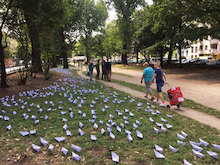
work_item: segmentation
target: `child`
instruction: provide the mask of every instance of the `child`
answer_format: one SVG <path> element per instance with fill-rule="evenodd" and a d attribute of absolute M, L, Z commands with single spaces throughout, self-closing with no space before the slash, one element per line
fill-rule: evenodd
<path fill-rule="evenodd" d="M 88 68 L 89 66 L 90 79 L 91 81 L 92 79 L 93 70 L 94 66 L 92 62 L 90 62 Z"/>
<path fill-rule="evenodd" d="M 155 62 L 154 64 L 155 72 L 153 77 L 151 81 L 151 85 L 153 83 L 155 78 L 156 78 L 157 92 L 157 101 L 159 104 L 159 99 L 161 99 L 162 103 L 161 102 L 160 106 L 165 106 L 165 102 L 162 94 L 162 88 L 164 84 L 164 81 L 165 79 L 165 83 L 167 84 L 165 72 L 164 74 L 160 67 L 160 62 Z M 162 79 L 164 78 L 164 80 Z"/>

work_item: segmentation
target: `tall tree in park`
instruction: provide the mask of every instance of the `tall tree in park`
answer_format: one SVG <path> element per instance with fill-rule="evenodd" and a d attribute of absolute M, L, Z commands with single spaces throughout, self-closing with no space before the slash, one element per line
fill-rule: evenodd
<path fill-rule="evenodd" d="M 59 21 L 60 22 L 59 26 L 58 37 L 59 35 L 60 49 L 60 57 L 64 58 L 63 59 L 63 68 L 68 68 L 68 63 L 67 59 L 68 55 L 68 52 L 70 52 L 70 47 L 72 50 L 73 46 L 72 45 L 74 44 L 77 37 L 76 31 L 78 31 L 80 30 L 83 14 L 82 16 L 82 11 L 84 3 L 84 1 L 78 0 L 67 0 L 61 1 L 62 0 L 59 1 L 61 8 L 60 12 L 60 17 L 61 17 Z"/>
<path fill-rule="evenodd" d="M 106 56 L 110 56 L 114 54 L 121 54 L 122 50 L 122 43 L 120 39 L 120 35 L 119 28 L 116 23 L 116 21 L 113 21 L 111 22 L 106 25 L 105 32 L 105 36 L 102 44 L 103 46 L 103 48 L 105 52 Z"/>
<path fill-rule="evenodd" d="M 108 1 L 113 2 L 113 5 L 116 10 L 118 18 L 118 20 L 117 22 L 119 25 L 120 36 L 123 44 L 122 51 L 122 64 L 127 64 L 127 54 L 129 53 L 132 39 L 133 28 L 132 19 L 132 15 L 137 7 L 137 6 L 142 4 L 145 1 L 141 0 L 110 0 Z"/>
<path fill-rule="evenodd" d="M 31 42 L 32 54 L 32 64 L 34 72 L 42 72 L 42 68 L 41 63 L 42 65 L 41 56 L 41 49 L 40 36 L 39 25 L 41 21 L 40 12 L 40 0 L 21 0 L 20 7 L 24 14 L 24 15 L 27 25 Z"/>
<path fill-rule="evenodd" d="M 4 58 L 5 60 L 4 49 L 5 48 L 7 47 L 7 40 L 6 42 L 7 36 L 5 37 L 6 39 L 5 38 L 6 43 L 4 44 L 6 44 L 4 47 L 3 42 L 3 31 L 4 25 L 8 16 L 10 8 L 11 8 L 13 1 L 14 0 L 10 0 L 8 1 L 1 1 L 0 5 L 1 9 L 0 7 L 2 13 L 1 14 L 2 16 L 0 24 L 0 57 L 1 67 L 0 65 L 1 73 L 1 88 L 6 88 L 8 87 L 6 79 L 6 74 L 5 65 Z"/>
<path fill-rule="evenodd" d="M 99 0 L 96 4 L 94 0 L 83 0 L 84 3 L 83 8 L 81 12 L 82 18 L 81 27 L 80 31 L 83 37 L 83 42 L 82 42 L 85 46 L 86 50 L 86 54 L 87 60 L 88 62 L 90 59 L 90 40 L 91 42 L 93 32 L 98 31 L 99 31 L 99 29 L 105 25 L 105 20 L 107 19 L 108 15 L 106 6 L 103 0 Z"/>

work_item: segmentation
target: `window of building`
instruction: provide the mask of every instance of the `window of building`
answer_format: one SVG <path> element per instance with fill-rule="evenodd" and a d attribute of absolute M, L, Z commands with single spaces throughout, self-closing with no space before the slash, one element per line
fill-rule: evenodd
<path fill-rule="evenodd" d="M 193 51 L 194 47 L 191 47 L 191 53 L 193 53 Z"/>
<path fill-rule="evenodd" d="M 191 59 L 193 59 L 193 55 L 191 55 Z"/>
<path fill-rule="evenodd" d="M 188 56 L 188 50 L 186 50 L 186 56 Z"/>
<path fill-rule="evenodd" d="M 200 45 L 200 50 L 203 50 L 203 45 Z"/>
<path fill-rule="evenodd" d="M 208 45 L 205 45 L 205 50 L 208 50 Z"/>
<path fill-rule="evenodd" d="M 195 47 L 195 53 L 197 53 L 197 49 L 199 48 Z"/>
<path fill-rule="evenodd" d="M 211 44 L 211 49 L 217 49 L 217 44 Z"/>
<path fill-rule="evenodd" d="M 197 55 L 195 55 L 195 58 L 197 58 Z"/>

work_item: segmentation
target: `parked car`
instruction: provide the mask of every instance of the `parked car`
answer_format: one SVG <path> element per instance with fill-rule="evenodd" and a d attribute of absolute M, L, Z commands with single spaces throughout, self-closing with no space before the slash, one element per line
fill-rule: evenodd
<path fill-rule="evenodd" d="M 206 63 L 206 64 L 210 66 L 216 66 L 216 65 L 220 66 L 220 59 L 217 60 L 213 61 L 210 61 Z"/>
<path fill-rule="evenodd" d="M 202 59 L 198 59 L 193 63 L 198 64 L 205 64 L 209 61 L 208 60 Z"/>
<path fill-rule="evenodd" d="M 183 59 L 182 62 L 182 64 L 186 64 L 190 62 L 190 60 L 188 59 Z"/>

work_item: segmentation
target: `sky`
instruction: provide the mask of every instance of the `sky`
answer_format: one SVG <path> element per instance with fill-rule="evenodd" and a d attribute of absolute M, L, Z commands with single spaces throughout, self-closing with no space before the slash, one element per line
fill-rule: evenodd
<path fill-rule="evenodd" d="M 112 8 L 108 10 L 109 17 L 108 18 L 106 22 L 108 23 L 112 21 L 112 20 L 116 20 L 117 18 L 117 14 L 114 8 Z M 154 2 L 152 0 L 144 0 L 150 5 Z"/>

